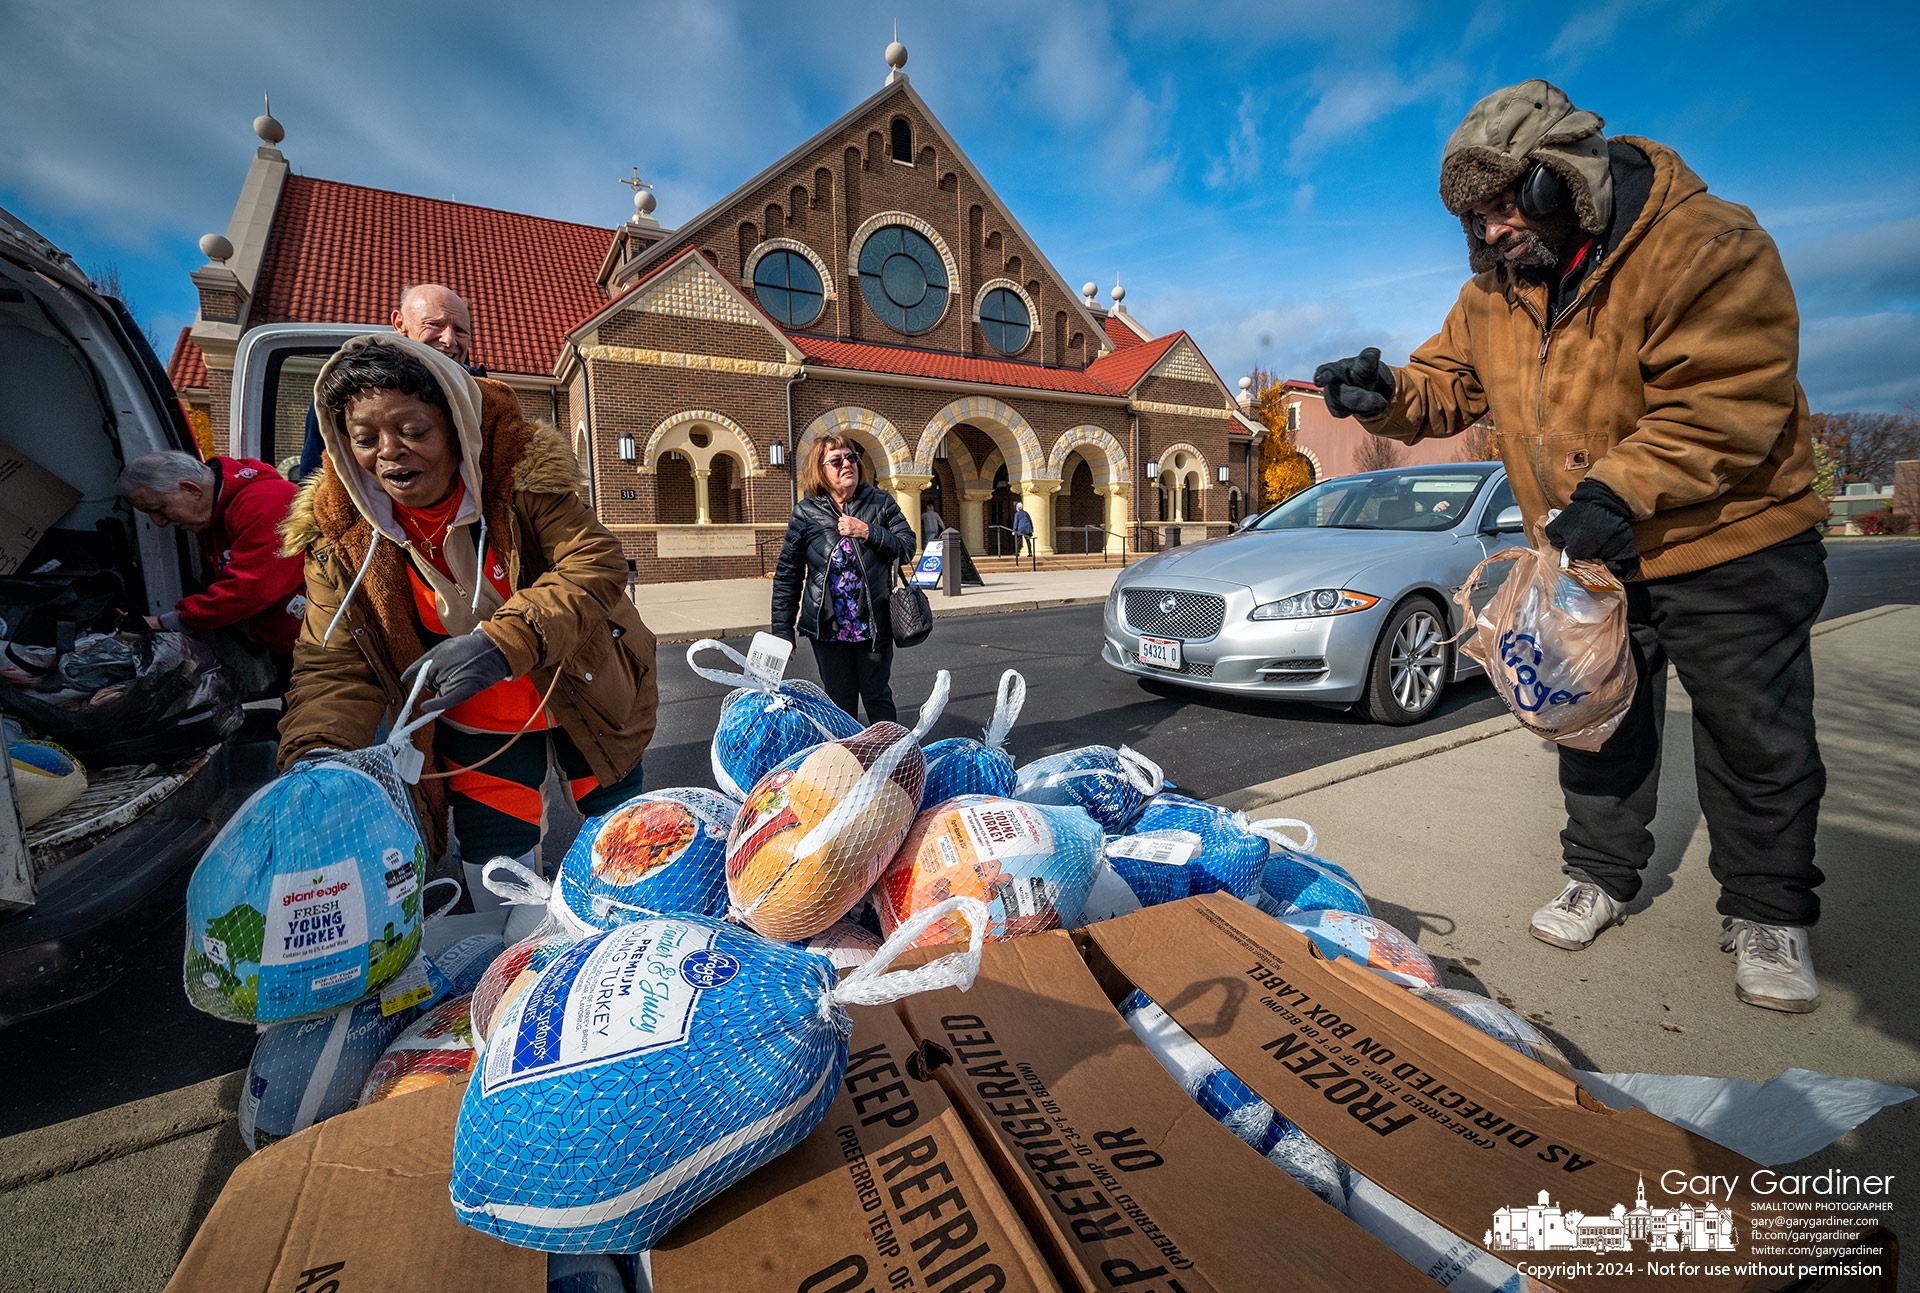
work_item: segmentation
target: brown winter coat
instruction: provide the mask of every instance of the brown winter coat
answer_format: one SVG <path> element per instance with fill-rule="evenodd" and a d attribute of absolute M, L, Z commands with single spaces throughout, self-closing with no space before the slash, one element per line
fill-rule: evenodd
<path fill-rule="evenodd" d="M 1810 488 L 1814 472 L 1807 400 L 1796 378 L 1800 319 L 1777 248 L 1747 208 L 1718 199 L 1673 150 L 1644 139 L 1621 137 L 1653 163 L 1652 191 L 1634 220 L 1549 328 L 1543 324 L 1548 291 L 1491 269 L 1466 283 L 1441 330 L 1396 371 L 1392 402 L 1368 429 L 1407 442 L 1460 433 L 1489 410 L 1514 492 L 1529 525 L 1550 508 L 1565 507 L 1575 485 L 1590 473 L 1629 504 L 1644 578 L 1659 578 L 1719 564 L 1791 537 L 1826 518 L 1826 505 Z"/>
<path fill-rule="evenodd" d="M 604 785 L 629 774 L 645 752 L 656 724 L 655 639 L 626 595 L 627 569 L 621 547 L 576 491 L 582 480 L 577 461 L 553 428 L 524 421 L 512 390 L 498 382 L 479 380 L 484 447 L 480 465 L 490 550 L 504 562 L 513 594 L 482 627 L 520 678 L 529 674 L 544 694 L 557 668 L 562 676 L 547 705 Z M 366 576 L 328 646 L 321 641 L 368 549 L 374 530 L 356 509 L 330 460 L 302 489 L 283 528 L 287 553 L 304 553 L 308 607 L 294 655 L 293 679 L 280 732 L 279 763 L 283 768 L 314 747 L 353 749 L 369 746 L 384 715 L 391 723 L 406 695 L 399 676 L 422 652 L 404 554 L 391 541 L 380 542 Z M 444 781 L 423 781 L 416 795 L 436 855 L 444 849 Z M 415 736 L 433 770 L 432 724 Z"/>

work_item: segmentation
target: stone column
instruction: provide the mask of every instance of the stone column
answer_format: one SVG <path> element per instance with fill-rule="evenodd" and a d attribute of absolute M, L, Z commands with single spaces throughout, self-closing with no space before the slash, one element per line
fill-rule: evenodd
<path fill-rule="evenodd" d="M 1105 539 L 1107 552 L 1124 553 L 1131 522 L 1129 511 L 1129 485 L 1123 481 L 1095 486 L 1095 493 L 1107 499 L 1103 523 L 1109 532 Z"/>
<path fill-rule="evenodd" d="M 1051 497 L 1062 487 L 1059 480 L 1036 479 L 1019 482 L 1019 491 L 1034 528 L 1035 551 L 1041 555 L 1054 555 Z"/>
<path fill-rule="evenodd" d="M 926 538 L 921 532 L 920 493 L 931 484 L 932 478 L 928 476 L 895 475 L 877 482 L 879 487 L 888 491 L 907 520 L 915 536 L 917 553 L 923 546 Z"/>
<path fill-rule="evenodd" d="M 991 491 L 961 489 L 960 494 L 958 528 L 969 552 L 977 557 L 986 553 L 985 527 L 985 506 L 992 496 Z"/>
<path fill-rule="evenodd" d="M 695 525 L 710 525 L 709 497 L 709 481 L 712 469 L 705 467 L 695 467 L 691 469 L 694 489 L 695 514 Z"/>

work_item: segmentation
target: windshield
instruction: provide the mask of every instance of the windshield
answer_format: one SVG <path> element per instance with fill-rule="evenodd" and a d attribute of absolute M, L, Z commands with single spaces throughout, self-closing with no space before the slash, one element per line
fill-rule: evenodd
<path fill-rule="evenodd" d="M 1258 520 L 1251 529 L 1265 531 L 1305 528 L 1376 529 L 1406 531 L 1438 531 L 1452 528 L 1465 515 L 1490 473 L 1476 471 L 1453 473 L 1415 472 L 1384 472 L 1337 478 L 1315 485 L 1274 508 Z"/>

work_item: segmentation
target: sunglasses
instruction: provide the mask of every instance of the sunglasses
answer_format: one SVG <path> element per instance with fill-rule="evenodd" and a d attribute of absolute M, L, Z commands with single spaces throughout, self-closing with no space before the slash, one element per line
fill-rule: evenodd
<path fill-rule="evenodd" d="M 826 466 L 837 469 L 857 465 L 859 460 L 856 455 L 846 454 L 827 456 L 823 461 Z"/>

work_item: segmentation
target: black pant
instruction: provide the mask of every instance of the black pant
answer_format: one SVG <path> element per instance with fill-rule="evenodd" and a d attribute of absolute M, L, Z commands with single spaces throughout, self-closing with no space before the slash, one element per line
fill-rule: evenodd
<path fill-rule="evenodd" d="M 1814 862 L 1817 815 L 1826 779 L 1815 738 L 1809 633 L 1827 594 L 1824 545 L 1815 530 L 1709 569 L 1628 585 L 1628 619 L 1639 686 L 1624 722 L 1597 752 L 1559 747 L 1559 772 L 1569 820 L 1562 837 L 1566 874 L 1589 879 L 1622 903 L 1633 900 L 1655 844 L 1649 828 L 1657 808 L 1667 665 L 1672 662 L 1691 700 L 1698 796 L 1710 839 L 1709 867 L 1722 888 L 1718 912 L 1773 925 L 1810 926 L 1818 920 L 1821 872 Z"/>
<path fill-rule="evenodd" d="M 1034 536 L 1030 533 L 1015 532 L 1014 537 L 1014 547 L 1013 554 L 1017 560 L 1021 553 L 1023 542 L 1029 556 L 1035 555 Z"/>
<path fill-rule="evenodd" d="M 810 639 L 824 690 L 835 703 L 851 716 L 858 717 L 857 705 L 864 702 L 868 724 L 895 720 L 898 714 L 889 683 L 894 650 L 887 604 L 883 602 L 874 605 L 875 641 L 845 642 L 828 639 Z M 877 641 L 880 645 L 878 652 L 871 649 Z"/>

